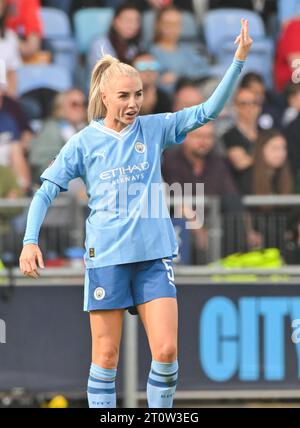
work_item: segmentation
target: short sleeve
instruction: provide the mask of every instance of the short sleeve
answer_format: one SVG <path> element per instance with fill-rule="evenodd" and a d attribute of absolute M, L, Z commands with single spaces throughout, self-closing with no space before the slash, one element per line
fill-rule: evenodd
<path fill-rule="evenodd" d="M 75 178 L 82 176 L 82 171 L 83 167 L 82 162 L 82 156 L 80 148 L 78 146 L 77 141 L 74 137 L 69 140 L 50 164 L 40 177 L 41 181 L 48 180 L 56 184 L 60 187 L 62 191 L 67 191 L 69 181 Z"/>
<path fill-rule="evenodd" d="M 156 116 L 160 116 L 161 124 L 163 129 L 162 148 L 163 150 L 172 145 L 173 144 L 181 144 L 185 140 L 187 133 L 203 125 L 210 120 L 206 117 L 202 110 L 202 105 L 198 105 L 200 106 L 196 106 L 184 109 L 174 113 L 165 113 Z"/>
<path fill-rule="evenodd" d="M 176 113 L 165 113 L 161 114 L 155 115 L 159 117 L 161 126 L 163 131 L 162 134 L 161 149 L 164 150 L 168 147 L 174 144 L 179 144 L 183 142 L 187 134 L 177 135 L 176 130 Z"/>

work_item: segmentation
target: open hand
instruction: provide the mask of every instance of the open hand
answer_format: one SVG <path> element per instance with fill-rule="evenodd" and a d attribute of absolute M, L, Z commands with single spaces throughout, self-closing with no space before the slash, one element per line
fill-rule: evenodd
<path fill-rule="evenodd" d="M 243 18 L 241 20 L 241 31 L 239 35 L 237 37 L 234 43 L 236 44 L 239 43 L 237 50 L 235 54 L 235 58 L 239 60 L 245 60 L 250 49 L 252 45 L 253 41 L 251 37 L 249 35 L 248 20 L 247 20 Z"/>
<path fill-rule="evenodd" d="M 38 245 L 34 244 L 26 244 L 23 248 L 19 259 L 20 265 L 19 263 L 20 269 L 25 276 L 28 276 L 36 279 L 40 276 L 37 270 L 38 266 L 43 269 L 44 267 L 43 257 Z"/>

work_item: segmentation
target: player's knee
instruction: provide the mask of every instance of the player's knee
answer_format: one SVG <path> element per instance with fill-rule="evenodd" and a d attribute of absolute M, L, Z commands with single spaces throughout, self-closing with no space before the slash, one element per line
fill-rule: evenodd
<path fill-rule="evenodd" d="M 153 358 L 155 361 L 164 362 L 173 362 L 177 357 L 177 347 L 173 344 L 165 344 L 162 346 L 154 353 Z"/>
<path fill-rule="evenodd" d="M 95 355 L 93 359 L 97 362 L 97 364 L 104 368 L 113 368 L 117 367 L 118 361 L 119 351 L 117 347 L 113 345 L 110 346 L 102 347 L 100 347 L 97 351 L 96 349 Z"/>

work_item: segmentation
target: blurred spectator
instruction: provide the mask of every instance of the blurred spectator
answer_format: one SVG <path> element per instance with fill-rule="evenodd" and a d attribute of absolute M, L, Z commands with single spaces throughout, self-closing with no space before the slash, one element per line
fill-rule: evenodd
<path fill-rule="evenodd" d="M 91 45 L 88 57 L 88 63 L 89 71 L 91 72 L 96 62 L 105 54 L 110 54 L 125 63 L 130 63 L 136 55 L 142 48 L 140 31 L 141 27 L 141 15 L 139 9 L 131 2 L 126 2 L 118 7 L 115 12 L 108 35 L 107 37 L 99 38 L 95 40 Z"/>
<path fill-rule="evenodd" d="M 20 142 L 20 132 L 17 123 L 11 115 L 3 110 L 2 106 L 0 104 L 0 165 L 6 166 L 11 168 L 17 178 L 18 184 L 24 192 L 29 192 L 31 184 L 31 179 L 28 165 L 23 152 Z"/>
<path fill-rule="evenodd" d="M 199 84 L 195 80 L 187 78 L 182 78 L 178 80 L 176 85 L 175 90 L 173 101 L 173 111 L 178 111 L 183 109 L 189 107 L 200 104 L 200 103 L 204 102 L 204 99 L 199 88 Z"/>
<path fill-rule="evenodd" d="M 225 160 L 214 152 L 215 140 L 214 125 L 210 122 L 205 125 L 196 129 L 188 134 L 183 144 L 176 149 L 164 151 L 164 158 L 162 170 L 165 181 L 170 185 L 174 182 L 178 182 L 183 185 L 185 183 L 205 183 L 205 194 L 210 195 L 237 194 L 237 189 L 232 179 L 227 166 Z M 222 176 L 222 180 L 218 179 Z M 195 188 L 192 190 L 195 192 Z"/>
<path fill-rule="evenodd" d="M 286 108 L 283 114 L 282 121 L 283 128 L 284 127 L 286 127 L 292 122 L 296 119 L 300 112 L 300 82 L 298 83 L 288 82 L 285 87 L 284 93 L 286 102 Z"/>
<path fill-rule="evenodd" d="M 267 23 L 272 14 L 277 13 L 277 6 L 276 1 L 272 0 L 271 1 L 265 0 L 243 0 L 242 2 L 239 0 L 201 0 L 202 9 L 202 13 L 209 9 L 224 8 L 238 8 L 249 9 L 254 11 L 260 14 L 266 23 Z"/>
<path fill-rule="evenodd" d="M 250 90 L 246 88 L 238 88 L 235 94 L 234 101 L 235 117 L 235 125 L 223 135 L 223 139 L 228 159 L 231 167 L 231 171 L 237 185 L 243 180 L 243 176 L 247 171 L 247 170 L 253 163 L 253 157 L 254 149 L 258 136 L 259 130 L 257 121 L 262 109 L 261 99 L 260 99 Z"/>
<path fill-rule="evenodd" d="M 173 4 L 179 8 L 191 11 L 193 10 L 193 0 L 133 0 L 136 5 L 142 10 L 145 10 L 150 8 L 157 9 L 161 9 L 165 7 L 169 6 Z M 77 2 L 83 4 L 81 7 L 85 6 L 86 7 L 91 7 L 90 4 L 94 7 L 101 5 L 108 7 L 117 7 L 122 4 L 126 0 L 80 0 Z M 87 2 L 89 6 L 86 6 Z"/>
<path fill-rule="evenodd" d="M 156 58 L 160 64 L 161 68 L 160 87 L 169 93 L 173 92 L 177 79 L 183 76 L 199 79 L 209 74 L 209 67 L 207 59 L 201 55 L 193 48 L 186 45 L 182 46 L 179 42 L 181 31 L 182 17 L 181 12 L 176 8 L 171 6 L 159 11 L 156 18 L 155 27 L 154 44 L 151 48 L 151 52 Z"/>
<path fill-rule="evenodd" d="M 146 52 L 142 53 L 142 52 L 136 56 L 131 64 L 139 71 L 143 85 L 143 92 L 144 96 L 143 103 L 140 113 L 143 114 L 151 114 L 167 112 L 171 110 L 171 104 L 168 98 L 164 92 L 157 87 L 157 83 L 159 74 L 159 64 L 154 57 L 154 56 Z"/>
<path fill-rule="evenodd" d="M 45 120 L 41 130 L 35 138 L 31 142 L 30 154 L 29 159 L 32 170 L 33 177 L 33 181 L 40 184 L 39 178 L 42 173 L 47 167 L 51 161 L 64 145 L 68 139 L 85 126 L 86 122 L 86 100 L 84 95 L 79 89 L 73 89 L 59 94 L 54 98 L 53 109 L 51 117 Z"/>
<path fill-rule="evenodd" d="M 23 196 L 23 194 L 22 190 L 18 184 L 16 178 L 15 174 L 13 172 L 10 167 L 6 166 L 0 165 L 0 198 L 13 199 Z"/>
<path fill-rule="evenodd" d="M 14 96 L 16 92 L 16 71 L 22 63 L 19 48 L 18 40 L 17 36 L 14 31 L 10 30 L 6 25 L 8 9 L 8 5 L 7 0 L 0 0 L 0 54 L 1 60 L 5 62 L 6 67 L 7 77 L 7 93 Z"/>
<path fill-rule="evenodd" d="M 20 131 L 20 141 L 22 149 L 25 155 L 29 149 L 29 144 L 32 138 L 32 130 L 24 113 L 18 101 L 15 99 L 8 96 L 6 90 L 0 84 L 0 109 L 5 112 L 12 116 L 16 123 Z"/>
<path fill-rule="evenodd" d="M 280 21 L 280 23 L 284 25 L 291 19 L 300 12 L 300 0 L 277 0 L 278 6 L 278 17 Z"/>
<path fill-rule="evenodd" d="M 33 56 L 39 52 L 41 46 L 42 32 L 42 25 L 39 12 L 40 10 L 40 4 L 39 0 L 7 0 L 9 7 L 7 26 L 18 34 L 19 40 L 20 51 L 23 57 L 24 61 L 32 60 Z"/>
<path fill-rule="evenodd" d="M 75 0 L 77 1 L 72 0 L 71 5 L 71 13 L 72 15 L 77 11 L 81 9 L 88 8 L 94 8 L 108 6 L 105 0 Z M 120 4 L 124 2 L 124 0 L 123 0 L 119 2 L 121 3 Z"/>
<path fill-rule="evenodd" d="M 76 2 L 72 0 L 42 0 L 41 3 L 42 6 L 49 7 L 57 8 L 62 10 L 69 15 L 71 10 L 72 3 L 80 3 L 78 2 L 80 1 L 76 0 Z"/>
<path fill-rule="evenodd" d="M 220 196 L 222 212 L 225 216 L 232 215 L 236 215 L 236 220 L 243 220 L 242 211 L 243 211 L 241 201 L 235 185 L 233 181 L 225 160 L 214 151 L 215 141 L 214 124 L 210 122 L 188 134 L 183 144 L 178 148 L 164 152 L 164 159 L 162 167 L 162 172 L 165 182 L 169 184 L 178 183 L 184 188 L 184 184 L 188 183 L 192 183 L 192 195 L 196 196 L 196 183 L 204 183 L 204 191 L 206 196 Z M 193 230 L 197 250 L 208 250 L 208 231 L 205 223 L 203 227 Z M 253 231 L 249 229 L 247 234 L 249 239 Z M 235 250 L 241 250 L 241 248 L 235 248 Z"/>
<path fill-rule="evenodd" d="M 299 65 L 300 51 L 300 15 L 288 22 L 283 28 L 277 42 L 274 70 L 275 74 L 275 84 L 277 92 L 282 92 L 287 82 L 294 80 L 294 73 L 299 75 L 299 71 L 300 63 Z"/>
<path fill-rule="evenodd" d="M 242 183 L 240 181 L 240 188 L 243 194 L 265 195 L 278 194 L 292 194 L 294 190 L 293 181 L 288 161 L 287 150 L 287 142 L 283 135 L 275 129 L 261 131 L 256 143 L 255 148 L 252 166 L 247 170 L 247 174 L 244 174 Z"/>
<path fill-rule="evenodd" d="M 300 112 L 297 117 L 284 129 L 284 134 L 287 140 L 288 144 L 288 154 L 289 160 L 291 167 L 294 180 L 295 187 L 297 193 L 300 193 L 300 149 L 299 145 L 300 125 Z"/>
<path fill-rule="evenodd" d="M 262 110 L 260 115 L 258 119 L 258 123 L 261 129 L 268 129 L 273 128 L 276 123 L 278 127 L 280 123 L 282 111 L 281 100 L 276 99 L 275 95 L 271 91 L 267 91 L 263 78 L 260 74 L 253 72 L 249 72 L 242 77 L 240 84 L 240 88 L 246 88 L 252 91 L 260 101 L 262 104 Z"/>
<path fill-rule="evenodd" d="M 193 1 L 191 0 L 141 0 L 137 2 L 139 3 L 141 8 L 146 9 L 150 7 L 159 10 L 169 6 L 173 5 L 179 8 L 179 9 L 183 9 L 191 11 L 193 10 Z"/>
<path fill-rule="evenodd" d="M 24 193 L 17 181 L 16 175 L 10 167 L 6 166 L 0 165 L 0 198 L 11 200 L 19 198 L 24 196 Z M 6 248 L 11 244 L 12 238 L 12 233 L 11 226 L 13 226 L 12 219 L 17 215 L 22 213 L 22 208 L 10 206 L 11 207 L 6 207 L 0 210 L 0 237 L 1 243 L 5 243 Z"/>
<path fill-rule="evenodd" d="M 261 131 L 256 143 L 253 164 L 243 176 L 243 180 L 240 184 L 241 191 L 245 194 L 262 195 L 291 195 L 294 191 L 294 186 L 287 155 L 287 143 L 283 135 L 275 129 Z M 282 248 L 284 244 L 286 225 L 289 219 L 291 213 L 289 208 L 282 205 L 278 207 L 270 205 L 261 205 L 251 210 L 253 227 L 261 237 L 263 247 L 275 247 Z"/>

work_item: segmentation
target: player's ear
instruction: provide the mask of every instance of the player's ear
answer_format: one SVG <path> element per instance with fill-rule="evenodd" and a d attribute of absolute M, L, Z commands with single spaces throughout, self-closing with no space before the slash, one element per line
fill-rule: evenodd
<path fill-rule="evenodd" d="M 101 99 L 105 107 L 107 108 L 107 96 L 105 92 L 102 92 L 100 93 Z"/>

